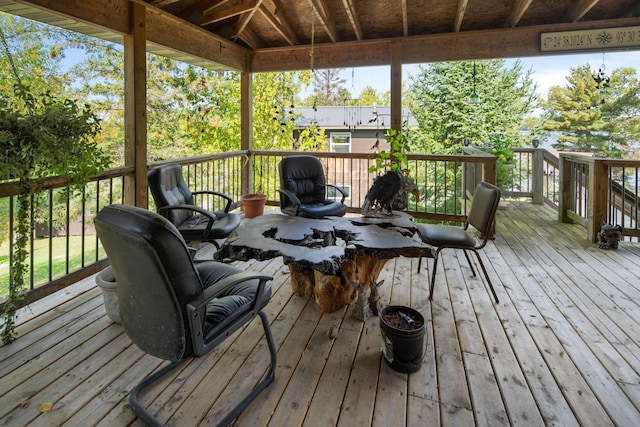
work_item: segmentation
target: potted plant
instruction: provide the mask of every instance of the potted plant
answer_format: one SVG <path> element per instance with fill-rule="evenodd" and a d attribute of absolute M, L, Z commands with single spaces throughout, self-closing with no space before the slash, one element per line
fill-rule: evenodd
<path fill-rule="evenodd" d="M 371 166 L 368 170 L 369 173 L 375 173 L 380 174 L 380 172 L 389 170 L 401 172 L 406 175 L 409 172 L 408 167 L 408 159 L 404 153 L 404 149 L 407 141 L 405 133 L 403 130 L 390 129 L 386 130 L 385 139 L 389 145 L 390 148 L 388 152 L 381 150 L 375 160 L 375 164 Z"/>
<path fill-rule="evenodd" d="M 372 188 L 375 186 L 376 180 L 381 179 L 387 175 L 400 173 L 402 184 L 393 197 L 391 204 L 392 210 L 405 210 L 408 205 L 408 197 L 411 192 L 419 202 L 419 191 L 417 186 L 409 177 L 408 160 L 404 152 L 407 142 L 405 130 L 388 129 L 385 135 L 385 139 L 388 143 L 390 148 L 388 152 L 381 150 L 375 160 L 375 164 L 369 167 L 368 172 L 376 174 Z M 363 214 L 368 213 L 368 206 L 374 202 L 371 200 L 365 200 L 363 207 Z"/>
<path fill-rule="evenodd" d="M 0 93 L 0 180 L 16 182 L 18 187 L 14 253 L 11 265 L 9 292 L 2 315 L 2 341 L 7 344 L 15 339 L 15 312 L 23 295 L 28 264 L 28 243 L 34 231 L 34 219 L 30 213 L 37 210 L 37 197 L 31 197 L 38 191 L 38 179 L 49 176 L 67 175 L 70 179 L 69 191 L 84 185 L 90 177 L 104 170 L 109 165 L 109 158 L 97 145 L 94 139 L 100 128 L 99 120 L 88 105 L 80 106 L 73 100 L 60 98 L 49 92 L 34 95 L 28 86 L 21 84 L 19 77 L 12 96 Z"/>

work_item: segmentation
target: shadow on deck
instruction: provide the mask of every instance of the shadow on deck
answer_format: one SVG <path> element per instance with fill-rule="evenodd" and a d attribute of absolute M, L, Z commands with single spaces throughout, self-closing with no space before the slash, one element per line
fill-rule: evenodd
<path fill-rule="evenodd" d="M 378 318 L 361 323 L 352 318 L 348 309 L 322 315 L 314 301 L 290 295 L 288 269 L 279 261 L 236 264 L 273 275 L 273 297 L 266 309 L 278 349 L 276 380 L 240 415 L 236 425 L 310 426 L 539 425 L 636 425 L 640 417 L 640 244 L 622 243 L 618 250 L 601 250 L 586 240 L 583 228 L 556 222 L 555 213 L 546 207 L 508 201 L 498 213 L 498 234 L 482 254 L 501 302 L 494 305 L 480 276 L 473 278 L 462 254 L 444 250 L 432 304 L 428 300 L 428 269 L 416 274 L 417 259 L 398 258 L 387 263 L 380 277 L 382 303 L 408 305 L 420 311 L 428 321 L 426 353 L 421 371 L 410 375 L 394 372 L 382 360 Z M 0 348 L 0 423 L 7 425 L 97 425 L 112 426 L 141 425 L 127 404 L 129 392 L 139 381 L 165 363 L 140 352 L 117 325 L 107 319 L 100 294 L 91 277 L 20 311 L 17 342 Z M 186 362 L 172 377 L 160 383 L 145 396 L 148 404 L 166 424 L 187 426 L 215 423 L 217 414 L 226 410 L 234 396 L 252 387 L 267 368 L 268 356 L 260 341 L 261 328 L 257 319 L 206 357 Z M 340 331 L 333 340 L 326 333 L 336 325 Z M 52 409 L 41 413 L 41 405 L 51 403 Z"/>

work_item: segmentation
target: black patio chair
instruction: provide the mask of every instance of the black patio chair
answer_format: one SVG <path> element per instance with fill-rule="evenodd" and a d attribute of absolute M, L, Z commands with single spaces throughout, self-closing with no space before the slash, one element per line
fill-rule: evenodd
<path fill-rule="evenodd" d="M 172 164 L 152 169 L 148 172 L 148 184 L 159 213 L 171 221 L 177 228 L 187 242 L 198 241 L 213 243 L 219 249 L 219 245 L 216 240 L 225 238 L 235 230 L 240 223 L 240 217 L 237 213 L 229 212 L 232 198 L 223 193 L 215 191 L 201 191 L 191 192 L 183 178 L 181 164 Z M 213 212 L 194 204 L 194 195 L 212 195 L 225 200 L 225 208 Z"/>
<path fill-rule="evenodd" d="M 147 425 L 162 425 L 139 401 L 139 393 L 189 358 L 204 356 L 237 330 L 258 315 L 261 319 L 270 354 L 270 364 L 265 377 L 219 422 L 220 426 L 229 424 L 275 378 L 276 351 L 267 317 L 263 311 L 271 296 L 270 276 L 242 271 L 230 265 L 212 261 L 194 262 L 180 233 L 168 220 L 151 211 L 124 205 L 110 205 L 101 210 L 95 220 L 95 227 L 110 261 L 116 281 L 121 321 L 126 333 L 141 350 L 153 356 L 171 362 L 138 384 L 130 395 L 130 406 Z"/>
<path fill-rule="evenodd" d="M 431 278 L 429 299 L 432 299 L 439 254 L 445 248 L 462 249 L 473 274 L 475 276 L 475 270 L 468 255 L 468 251 L 474 251 L 496 302 L 500 302 L 478 251 L 484 247 L 491 235 L 491 230 L 501 195 L 500 190 L 494 185 L 484 182 L 480 182 L 474 192 L 472 203 L 467 219 L 462 228 L 453 226 L 429 224 L 418 224 L 417 228 L 422 241 L 437 248 Z M 473 226 L 480 235 L 479 239 L 469 231 L 469 226 Z M 420 271 L 422 258 L 418 264 L 418 272 Z"/>
<path fill-rule="evenodd" d="M 346 213 L 347 207 L 344 203 L 347 193 L 341 188 L 335 185 L 327 184 L 321 162 L 317 157 L 306 155 L 296 155 L 283 158 L 279 164 L 279 171 L 281 188 L 279 189 L 281 210 L 284 214 L 312 218 L 321 218 L 329 216 L 342 216 Z M 327 187 L 333 188 L 341 197 L 340 202 L 327 197 Z"/>

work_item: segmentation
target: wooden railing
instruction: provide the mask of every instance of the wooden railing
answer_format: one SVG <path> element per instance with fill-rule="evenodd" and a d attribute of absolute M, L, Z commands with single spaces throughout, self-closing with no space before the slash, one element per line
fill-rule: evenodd
<path fill-rule="evenodd" d="M 558 209 L 560 220 L 578 222 L 587 228 L 589 238 L 594 242 L 602 220 L 624 226 L 624 236 L 638 238 L 638 197 L 640 161 L 629 161 L 601 159 L 575 154 L 562 154 L 559 160 L 544 149 L 516 149 L 510 184 L 503 191 L 504 196 L 531 200 L 535 203 L 545 203 Z M 93 178 L 80 197 L 62 198 L 67 182 L 64 178 L 50 178 L 39 183 L 41 190 L 35 197 L 41 198 L 43 208 L 33 214 L 38 229 L 30 240 L 29 292 L 25 304 L 60 289 L 98 271 L 108 263 L 92 226 L 94 216 L 105 205 L 123 201 L 124 177 L 133 175 L 133 167 L 122 167 L 109 170 Z M 408 212 L 422 220 L 462 222 L 466 215 L 466 200 L 479 180 L 496 183 L 496 158 L 485 153 L 468 152 L 460 156 L 408 154 L 410 175 L 420 188 L 421 200 L 419 204 L 411 198 Z M 246 192 L 262 192 L 268 195 L 268 205 L 279 206 L 279 187 L 278 164 L 283 157 L 301 153 L 288 151 L 239 151 L 227 153 L 152 163 L 149 168 L 175 162 L 182 164 L 185 177 L 192 191 L 214 189 L 228 193 L 236 202 Z M 376 161 L 373 154 L 311 152 L 323 161 L 328 181 L 349 190 L 348 211 L 357 214 L 374 177 L 367 170 Z M 9 237 L 14 235 L 15 199 L 18 187 L 13 183 L 0 184 L 0 209 L 7 214 L 4 220 Z M 9 267 L 13 249 L 7 236 L 0 249 L 0 298 L 8 285 Z M 213 209 L 220 208 L 212 201 L 204 201 Z"/>
<path fill-rule="evenodd" d="M 419 187 L 421 195 L 420 203 L 411 200 L 408 210 L 414 217 L 437 221 L 452 221 L 463 222 L 466 215 L 466 209 L 462 201 L 465 197 L 466 182 L 462 173 L 465 168 L 472 168 L 479 171 L 481 178 L 490 182 L 495 183 L 495 156 L 470 156 L 407 154 L 409 175 Z M 320 158 L 323 164 L 328 182 L 339 186 L 347 190 L 349 196 L 345 201 L 348 207 L 348 212 L 355 213 L 360 212 L 363 201 L 375 175 L 368 173 L 369 167 L 375 164 L 375 156 L 367 153 L 335 153 L 320 152 L 312 154 Z M 246 191 L 266 193 L 269 205 L 279 206 L 279 181 L 278 164 L 283 157 L 301 153 L 288 151 L 279 152 L 269 151 L 255 151 L 249 154 L 250 175 L 253 179 L 252 186 Z"/>
<path fill-rule="evenodd" d="M 60 289 L 98 271 L 106 266 L 105 254 L 95 234 L 92 224 L 96 213 L 107 204 L 124 202 L 124 178 L 133 175 L 133 167 L 124 167 L 109 170 L 93 178 L 80 196 L 68 198 L 62 196 L 68 181 L 60 177 L 44 180 L 38 184 L 41 190 L 33 197 L 44 199 L 43 208 L 33 213 L 38 230 L 29 240 L 30 264 L 28 283 L 29 290 L 23 303 L 28 303 Z M 270 205 L 277 206 L 279 181 L 277 166 L 281 158 L 299 152 L 239 151 L 235 152 L 152 163 L 149 168 L 163 164 L 176 162 L 182 164 L 186 181 L 193 191 L 213 189 L 227 193 L 236 201 L 245 192 L 266 192 Z M 495 158 L 490 156 L 464 156 L 408 155 L 411 175 L 420 188 L 423 198 L 421 203 L 412 202 L 407 210 L 417 217 L 439 221 L 463 221 L 466 214 L 464 199 L 464 182 L 461 172 L 465 167 L 473 167 L 483 171 L 483 179 L 493 182 L 495 175 Z M 340 153 L 322 153 L 312 153 L 323 160 L 328 181 L 349 189 L 348 212 L 358 213 L 372 180 L 367 169 L 375 162 L 372 154 Z M 4 182 L 0 187 L 0 207 L 6 213 L 7 235 L 0 249 L 0 300 L 6 295 L 13 249 L 10 236 L 14 236 L 17 184 Z M 203 203 L 213 209 L 220 208 L 213 199 Z M 150 209 L 155 209 L 150 198 Z"/>
<path fill-rule="evenodd" d="M 585 226 L 587 230 L 588 238 L 593 242 L 597 241 L 597 234 L 603 222 L 622 225 L 623 229 L 623 234 L 636 242 L 640 236 L 640 230 L 637 223 L 640 218 L 638 213 L 640 186 L 640 160 L 626 160 L 599 158 L 583 154 L 569 153 L 560 153 L 560 188 L 561 196 L 559 210 L 559 220 L 563 222 L 576 222 Z"/>

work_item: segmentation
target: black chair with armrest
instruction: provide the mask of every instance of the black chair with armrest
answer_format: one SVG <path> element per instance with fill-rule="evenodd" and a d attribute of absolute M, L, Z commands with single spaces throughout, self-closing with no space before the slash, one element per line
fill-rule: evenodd
<path fill-rule="evenodd" d="M 462 249 L 474 277 L 476 274 L 467 251 L 473 251 L 476 255 L 479 264 L 482 269 L 495 301 L 500 302 L 478 251 L 486 245 L 491 235 L 492 227 L 501 196 L 500 190 L 494 185 L 484 182 L 480 182 L 475 189 L 469 213 L 463 227 L 432 224 L 418 224 L 417 228 L 422 241 L 437 248 L 431 278 L 429 299 L 432 300 L 439 254 L 444 248 Z M 479 234 L 479 238 L 469 232 L 469 226 L 474 227 Z M 418 272 L 420 271 L 422 258 L 418 264 Z"/>
<path fill-rule="evenodd" d="M 329 216 L 342 216 L 346 213 L 347 207 L 344 203 L 347 193 L 341 188 L 332 184 L 327 184 L 322 164 L 318 158 L 310 155 L 296 155 L 283 158 L 279 164 L 280 184 L 280 199 L 281 211 L 288 215 L 312 218 L 321 218 Z M 327 187 L 333 188 L 342 196 L 340 201 L 329 199 L 326 195 Z"/>
<path fill-rule="evenodd" d="M 191 192 L 183 178 L 181 164 L 172 164 L 152 169 L 148 172 L 148 184 L 159 213 L 168 219 L 174 224 L 187 242 L 196 241 L 209 242 L 220 248 L 216 240 L 225 238 L 235 230 L 240 223 L 240 217 L 237 213 L 229 212 L 232 201 L 231 197 L 223 193 L 215 191 L 199 191 Z M 225 200 L 225 205 L 223 209 L 212 212 L 194 204 L 194 197 L 198 195 L 211 195 Z"/>
<path fill-rule="evenodd" d="M 154 212 L 126 205 L 110 205 L 101 210 L 95 220 L 95 227 L 110 261 L 116 280 L 121 322 L 128 336 L 145 353 L 171 362 L 138 384 L 130 395 L 130 404 L 135 413 L 148 425 L 162 425 L 137 399 L 141 392 L 187 359 L 206 355 L 234 332 L 258 315 L 261 319 L 270 355 L 270 363 L 266 374 L 240 403 L 219 422 L 220 426 L 229 424 L 275 377 L 276 351 L 267 317 L 263 310 L 271 296 L 270 276 L 242 271 L 232 266 L 214 261 L 194 262 L 184 240 L 176 228 L 166 219 Z"/>

